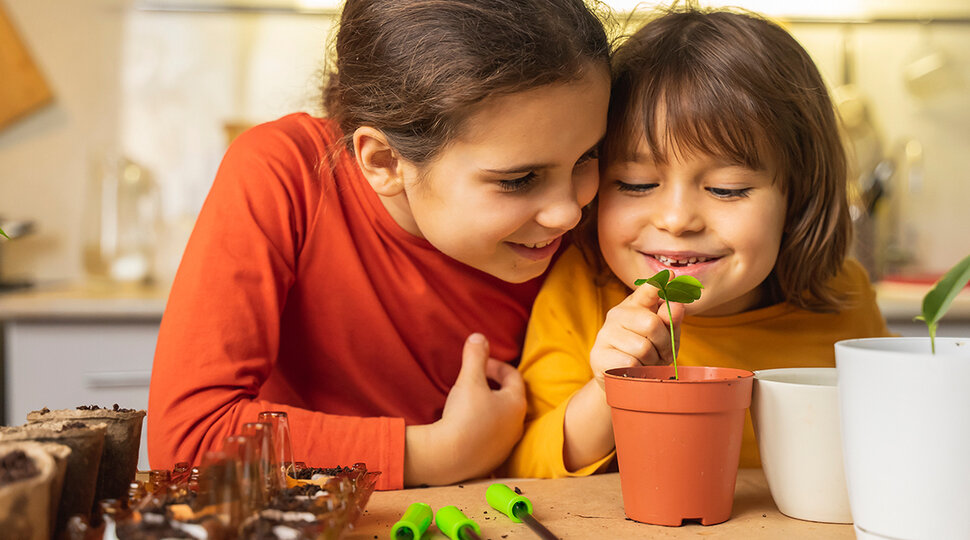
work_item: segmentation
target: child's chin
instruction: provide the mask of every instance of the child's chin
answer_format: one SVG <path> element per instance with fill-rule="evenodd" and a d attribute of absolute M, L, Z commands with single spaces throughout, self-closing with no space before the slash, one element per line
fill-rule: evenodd
<path fill-rule="evenodd" d="M 508 283 L 519 284 L 530 281 L 539 277 L 545 272 L 549 265 L 547 261 L 546 265 L 540 264 L 530 266 L 528 269 L 521 268 L 515 269 L 504 269 L 498 273 L 485 271 L 489 274 Z"/>

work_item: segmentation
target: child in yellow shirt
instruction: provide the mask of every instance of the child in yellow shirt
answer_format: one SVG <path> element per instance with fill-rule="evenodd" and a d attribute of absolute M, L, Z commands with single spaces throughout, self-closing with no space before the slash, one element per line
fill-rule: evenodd
<path fill-rule="evenodd" d="M 525 434 L 509 459 L 505 475 L 557 477 L 592 474 L 606 466 L 614 454 L 613 432 L 602 380 L 606 368 L 669 363 L 672 359 L 668 315 L 652 286 L 634 289 L 634 281 L 664 269 L 698 278 L 705 286 L 701 300 L 687 306 L 673 304 L 673 325 L 680 332 L 678 362 L 682 365 L 709 365 L 753 370 L 788 366 L 834 366 L 833 345 L 837 340 L 889 334 L 864 270 L 845 256 L 852 232 L 846 197 L 846 159 L 839 135 L 837 118 L 822 78 L 806 52 L 784 29 L 755 15 L 719 10 L 673 10 L 651 21 L 621 45 L 613 59 L 613 83 L 607 134 L 601 150 L 601 177 L 595 217 L 581 227 L 578 241 L 555 265 L 534 305 L 520 367 L 527 386 L 528 411 Z M 741 467 L 758 465 L 757 446 L 748 420 L 741 455 Z"/>

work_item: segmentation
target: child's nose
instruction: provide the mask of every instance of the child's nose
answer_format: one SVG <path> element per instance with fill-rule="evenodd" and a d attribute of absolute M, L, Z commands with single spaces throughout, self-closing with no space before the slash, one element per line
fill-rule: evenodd
<path fill-rule="evenodd" d="M 691 201 L 681 197 L 671 197 L 666 204 L 660 205 L 655 214 L 655 227 L 677 236 L 703 230 L 703 220 L 695 205 Z"/>
<path fill-rule="evenodd" d="M 560 230 L 568 230 L 574 228 L 579 222 L 582 215 L 582 208 L 591 202 L 596 193 L 598 180 L 588 181 L 575 181 L 571 180 L 560 183 L 561 187 L 550 194 L 549 199 L 536 215 L 536 222 L 546 228 Z"/>

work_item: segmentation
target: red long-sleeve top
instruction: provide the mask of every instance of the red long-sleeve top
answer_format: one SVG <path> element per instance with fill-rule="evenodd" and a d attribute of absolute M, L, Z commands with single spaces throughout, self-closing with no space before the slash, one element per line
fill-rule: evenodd
<path fill-rule="evenodd" d="M 147 423 L 149 452 L 152 468 L 170 468 L 178 461 L 200 462 L 206 450 L 220 448 L 223 440 L 266 409 L 288 412 L 295 458 L 312 466 L 335 466 L 364 461 L 370 470 L 383 471 L 377 489 L 395 489 L 403 486 L 405 425 L 437 421 L 460 366 L 463 341 L 472 332 L 482 332 L 490 341 L 492 357 L 509 362 L 519 356 L 529 311 L 539 286 L 539 278 L 516 286 L 453 260 L 397 225 L 365 180 L 351 155 L 338 141 L 341 134 L 332 121 L 296 114 L 251 129 L 233 142 L 222 163 L 184 253 L 161 324 L 152 373 Z"/>

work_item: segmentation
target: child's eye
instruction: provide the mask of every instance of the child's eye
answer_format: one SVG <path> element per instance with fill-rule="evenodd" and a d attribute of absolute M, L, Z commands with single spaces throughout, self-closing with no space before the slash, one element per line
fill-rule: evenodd
<path fill-rule="evenodd" d="M 706 189 L 713 195 L 718 198 L 723 199 L 744 198 L 749 196 L 750 188 L 731 189 L 723 188 L 711 187 Z"/>
<path fill-rule="evenodd" d="M 525 190 L 532 186 L 537 179 L 537 175 L 533 172 L 531 172 L 526 175 L 519 178 L 508 180 L 503 180 L 497 181 L 503 192 L 520 192 Z"/>
<path fill-rule="evenodd" d="M 592 149 L 581 157 L 577 162 L 575 166 L 579 166 L 591 161 L 599 159 L 599 151 L 598 147 Z"/>
<path fill-rule="evenodd" d="M 655 183 L 629 183 L 618 180 L 614 182 L 619 192 L 628 192 L 636 194 L 646 193 L 659 185 Z"/>

